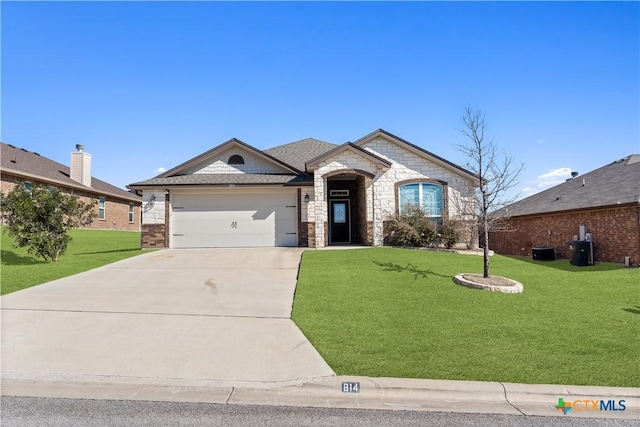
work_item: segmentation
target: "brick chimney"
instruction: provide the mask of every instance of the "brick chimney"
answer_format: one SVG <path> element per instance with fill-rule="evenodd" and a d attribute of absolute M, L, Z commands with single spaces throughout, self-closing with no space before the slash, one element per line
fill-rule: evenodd
<path fill-rule="evenodd" d="M 86 186 L 91 187 L 91 154 L 85 152 L 83 144 L 76 144 L 76 151 L 71 153 L 70 178 Z"/>

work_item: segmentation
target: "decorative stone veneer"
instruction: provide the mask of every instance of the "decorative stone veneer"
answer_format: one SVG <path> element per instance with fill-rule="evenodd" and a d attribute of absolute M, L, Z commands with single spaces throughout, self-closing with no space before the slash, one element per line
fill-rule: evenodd
<path fill-rule="evenodd" d="M 458 218 L 460 210 L 458 206 L 469 202 L 473 189 L 472 178 L 468 179 L 453 171 L 420 156 L 383 137 L 378 137 L 366 143 L 361 147 L 392 162 L 392 166 L 385 172 L 375 163 L 355 152 L 345 151 L 328 161 L 321 163 L 314 173 L 314 204 L 315 212 L 311 211 L 315 218 L 316 247 L 322 247 L 327 241 L 326 221 L 328 217 L 326 180 L 322 177 L 331 172 L 342 170 L 362 170 L 374 175 L 374 179 L 366 178 L 365 184 L 367 199 L 366 217 L 372 228 L 371 232 L 367 231 L 367 240 L 371 235 L 371 244 L 382 245 L 384 233 L 384 219 L 397 212 L 395 186 L 397 182 L 415 179 L 427 179 L 447 182 L 447 199 L 445 203 L 448 208 L 449 218 Z"/>
<path fill-rule="evenodd" d="M 143 200 L 142 205 L 142 248 L 148 248 L 169 247 L 168 234 L 168 224 L 170 224 L 169 212 L 170 213 L 168 198 L 170 196 L 163 191 L 158 191 L 152 192 L 148 191 L 144 191 L 142 196 Z"/>
<path fill-rule="evenodd" d="M 349 151 L 346 151 L 339 154 L 330 161 L 321 163 L 314 173 L 314 186 L 315 192 L 314 196 L 315 208 L 315 239 L 316 247 L 320 248 L 328 244 L 328 231 L 326 227 L 328 217 L 327 194 L 326 180 L 324 176 L 332 172 L 343 170 L 359 170 L 367 172 L 374 175 L 380 172 L 377 165 L 363 156 Z M 376 216 L 374 212 L 369 212 L 369 203 L 367 203 L 367 218 Z M 375 210 L 375 206 L 372 204 L 370 209 Z"/>
<path fill-rule="evenodd" d="M 314 218 L 315 210 L 315 198 L 314 194 L 313 187 L 304 187 L 300 191 L 299 200 L 299 204 L 301 207 L 300 222 L 308 222 Z M 309 195 L 309 202 L 305 204 L 305 195 Z"/>
<path fill-rule="evenodd" d="M 457 206 L 469 203 L 473 190 L 473 181 L 463 177 L 457 173 L 436 163 L 430 162 L 424 158 L 382 137 L 378 137 L 361 147 L 375 154 L 392 162 L 391 168 L 376 179 L 375 195 L 377 204 L 383 216 L 386 217 L 396 212 L 396 204 L 395 183 L 415 179 L 425 179 L 443 181 L 447 183 L 447 198 L 445 202 L 448 212 L 449 218 L 458 218 L 460 210 Z M 380 237 L 383 233 L 383 226 L 382 221 L 375 221 L 375 234 Z"/>
<path fill-rule="evenodd" d="M 235 147 L 224 151 L 213 159 L 208 159 L 206 163 L 201 164 L 186 171 L 187 174 L 200 174 L 245 173 L 291 173 L 290 171 L 256 155 L 247 151 Z M 229 165 L 227 162 L 232 155 L 239 155 L 243 157 L 245 163 Z"/>
<path fill-rule="evenodd" d="M 298 230 L 299 236 L 298 242 L 300 247 L 315 247 L 316 238 L 315 233 L 315 224 L 313 221 L 315 214 L 315 204 L 313 187 L 304 187 L 299 190 L 298 201 L 300 207 L 299 214 Z M 305 195 L 309 195 L 309 202 L 305 204 Z"/>
<path fill-rule="evenodd" d="M 142 204 L 142 221 L 143 225 L 148 224 L 164 224 L 165 222 L 166 210 L 165 191 L 155 192 L 144 191 L 142 198 L 143 199 Z"/>

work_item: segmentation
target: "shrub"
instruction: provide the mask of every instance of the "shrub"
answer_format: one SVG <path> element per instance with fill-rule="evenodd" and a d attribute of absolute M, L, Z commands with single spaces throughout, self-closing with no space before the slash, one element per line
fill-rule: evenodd
<path fill-rule="evenodd" d="M 438 224 L 429 218 L 421 209 L 411 206 L 407 206 L 402 214 L 396 214 L 388 221 L 385 236 L 385 243 L 395 246 L 408 247 L 437 247 L 443 244 L 446 248 L 450 248 L 458 242 L 460 235 L 459 231 L 460 225 L 457 221 L 449 221 L 443 224 Z"/>
<path fill-rule="evenodd" d="M 439 228 L 439 233 L 441 237 L 441 243 L 448 249 L 454 246 L 460 239 L 460 231 L 461 225 L 459 221 L 454 220 L 450 220 L 443 224 Z"/>
<path fill-rule="evenodd" d="M 6 196 L 0 193 L 0 209 L 4 225 L 3 230 L 15 239 L 15 246 L 26 248 L 28 253 L 42 258 L 47 261 L 57 261 L 60 255 L 64 254 L 71 238 L 67 232 L 71 229 L 90 224 L 96 215 L 94 204 L 82 202 L 77 195 L 64 193 L 56 188 L 49 188 L 39 185 L 34 185 L 29 191 L 21 185 L 17 185 Z"/>

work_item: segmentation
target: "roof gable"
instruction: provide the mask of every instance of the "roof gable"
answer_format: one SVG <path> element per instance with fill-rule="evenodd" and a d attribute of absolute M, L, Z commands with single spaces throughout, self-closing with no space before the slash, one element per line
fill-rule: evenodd
<path fill-rule="evenodd" d="M 468 179 L 477 179 L 476 175 L 466 169 L 447 160 L 435 154 L 407 141 L 382 129 L 378 129 L 354 142 L 355 145 L 364 148 L 371 142 L 378 138 L 382 138 L 407 150 L 419 156 L 437 164 L 459 175 L 461 175 Z"/>
<path fill-rule="evenodd" d="M 349 142 L 342 145 L 338 146 L 327 152 L 313 159 L 309 160 L 306 164 L 307 171 L 312 172 L 319 166 L 321 162 L 325 161 L 341 154 L 347 151 L 354 153 L 357 155 L 365 158 L 373 163 L 378 165 L 385 169 L 391 167 L 391 162 L 379 156 L 352 143 Z"/>
<path fill-rule="evenodd" d="M 519 216 L 619 205 L 638 204 L 640 197 L 640 154 L 634 154 L 582 175 L 579 175 L 560 184 L 516 202 L 500 210 L 498 214 L 506 214 L 510 216 Z"/>
<path fill-rule="evenodd" d="M 187 175 L 200 173 L 205 174 L 228 173 L 245 173 L 249 172 L 249 167 L 246 165 L 228 165 L 228 157 L 234 154 L 239 154 L 251 160 L 253 164 L 251 168 L 255 168 L 264 169 L 259 172 L 266 173 L 297 174 L 302 173 L 294 167 L 285 163 L 282 161 L 235 138 L 232 138 L 224 143 L 181 164 L 155 177 L 156 178 L 165 178 L 180 175 Z M 255 169 L 250 171 L 255 173 Z"/>
<path fill-rule="evenodd" d="M 0 170 L 5 173 L 20 177 L 26 180 L 31 180 L 43 182 L 55 186 L 60 186 L 102 195 L 139 202 L 142 199 L 137 195 L 115 186 L 92 176 L 91 187 L 86 186 L 70 178 L 70 168 L 62 164 L 33 152 L 4 143 L 0 143 L 1 148 L 0 157 Z"/>

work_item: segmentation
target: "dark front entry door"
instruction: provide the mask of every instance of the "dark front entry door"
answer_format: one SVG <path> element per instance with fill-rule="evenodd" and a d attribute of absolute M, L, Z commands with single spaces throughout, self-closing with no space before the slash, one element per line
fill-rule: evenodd
<path fill-rule="evenodd" d="M 351 243 L 350 232 L 350 209 L 348 200 L 332 200 L 330 203 L 330 243 Z"/>

